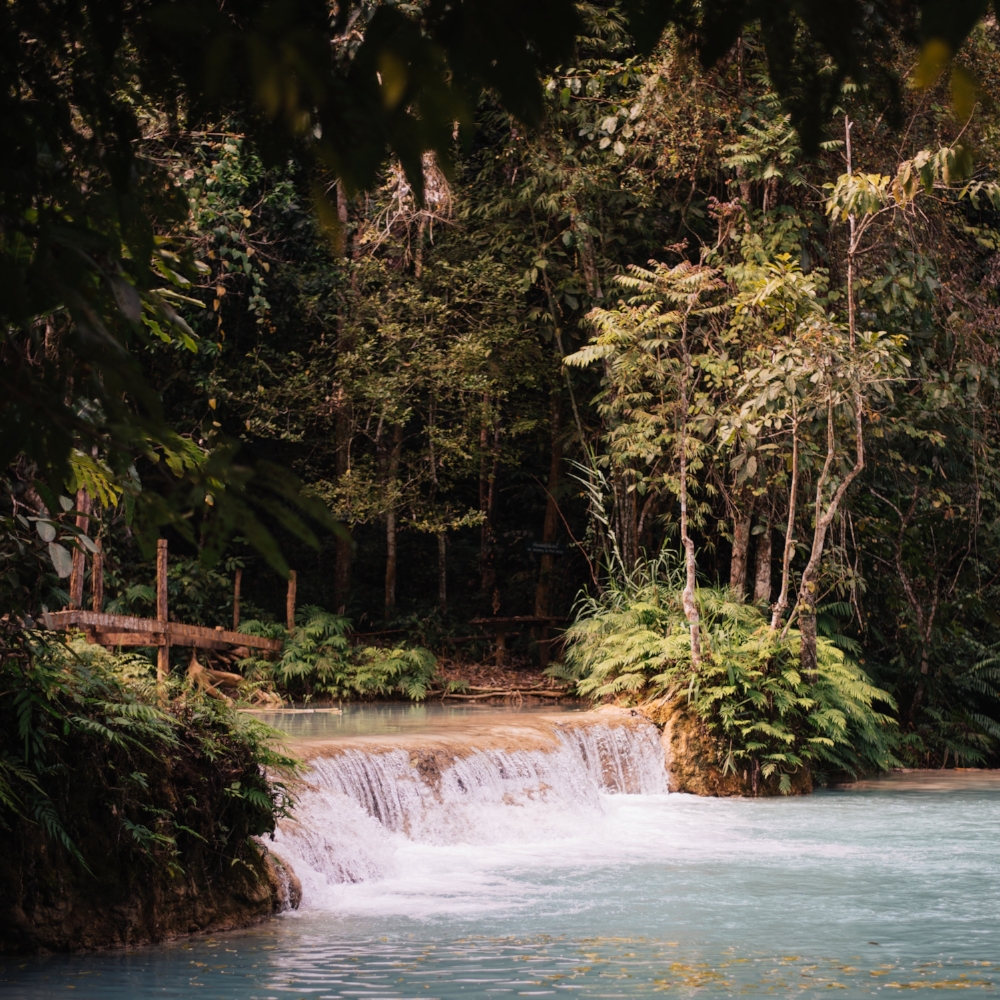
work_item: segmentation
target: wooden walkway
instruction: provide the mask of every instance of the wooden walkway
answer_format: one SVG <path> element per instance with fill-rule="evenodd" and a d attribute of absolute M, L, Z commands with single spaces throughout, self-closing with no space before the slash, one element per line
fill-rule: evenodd
<path fill-rule="evenodd" d="M 103 552 L 99 538 L 93 545 L 91 584 L 93 611 L 82 609 L 86 567 L 87 549 L 79 544 L 74 551 L 67 610 L 43 613 L 44 626 L 51 630 L 81 630 L 90 642 L 111 649 L 125 646 L 157 648 L 157 677 L 162 684 L 170 670 L 169 650 L 172 646 L 221 651 L 231 647 L 240 659 L 248 655 L 251 650 L 257 650 L 269 657 L 281 654 L 283 641 L 238 633 L 242 569 L 236 570 L 233 603 L 233 627 L 230 631 L 221 626 L 213 628 L 170 621 L 168 614 L 168 542 L 162 538 L 157 541 L 156 575 L 156 618 L 148 618 L 104 613 Z M 243 681 L 241 675 L 207 670 L 197 662 L 196 655 L 193 651 L 188 673 L 190 678 L 206 676 L 215 681 L 236 685 Z M 76 497 L 76 525 L 86 536 L 92 512 L 91 498 L 81 488 Z M 286 608 L 289 633 L 294 629 L 295 615 L 296 575 L 293 570 L 290 575 Z"/>
<path fill-rule="evenodd" d="M 156 619 L 109 614 L 83 610 L 66 610 L 58 612 L 47 612 L 42 617 L 47 629 L 78 629 L 84 632 L 90 641 L 111 648 L 123 646 L 157 647 L 162 646 L 175 646 L 217 650 L 224 650 L 231 646 L 243 647 L 279 654 L 283 646 L 281 641 L 226 630 L 221 626 L 212 628 Z"/>

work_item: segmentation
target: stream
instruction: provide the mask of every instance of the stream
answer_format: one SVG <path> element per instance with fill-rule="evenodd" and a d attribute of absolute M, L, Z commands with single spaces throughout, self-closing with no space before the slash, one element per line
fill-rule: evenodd
<path fill-rule="evenodd" d="M 785 800 L 718 800 L 669 793 L 656 728 L 624 712 L 511 711 L 383 706 L 344 712 L 271 716 L 309 766 L 295 816 L 268 846 L 290 862 L 303 883 L 303 906 L 256 928 L 126 952 L 0 959 L 0 996 L 15 998 L 134 998 L 143 997 L 296 1000 L 369 997 L 384 1000 L 500 996 L 646 997 L 656 994 L 712 998 L 745 995 L 811 997 L 841 989 L 849 998 L 928 988 L 945 997 L 1000 989 L 1000 775 L 996 772 L 913 772 Z"/>

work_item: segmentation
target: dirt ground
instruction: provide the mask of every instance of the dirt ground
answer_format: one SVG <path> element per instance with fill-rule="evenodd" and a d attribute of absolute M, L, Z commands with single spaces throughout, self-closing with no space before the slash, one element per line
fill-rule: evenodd
<path fill-rule="evenodd" d="M 460 694 L 475 696 L 476 701 L 491 701 L 495 699 L 487 695 L 489 688 L 497 691 L 495 700 L 501 700 L 519 691 L 524 698 L 531 698 L 530 689 L 558 692 L 568 687 L 565 683 L 545 676 L 539 666 L 510 664 L 499 667 L 492 663 L 476 663 L 453 659 L 441 659 L 439 663 L 439 675 L 446 689 L 449 684 L 465 683 Z M 562 700 L 578 700 L 569 696 L 559 700 L 549 695 L 534 695 L 536 700 L 552 703 Z M 441 694 L 430 694 L 431 699 Z M 456 701 L 465 700 L 459 697 Z"/>

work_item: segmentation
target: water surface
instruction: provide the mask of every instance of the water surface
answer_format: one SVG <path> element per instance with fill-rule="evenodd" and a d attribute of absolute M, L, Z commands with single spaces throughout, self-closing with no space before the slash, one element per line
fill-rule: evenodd
<path fill-rule="evenodd" d="M 307 892 L 303 908 L 252 930 L 125 953 L 0 961 L 0 993 L 17 999 L 69 995 L 92 998 L 159 997 L 258 1000 L 552 996 L 643 997 L 658 994 L 711 998 L 744 995 L 814 997 L 836 991 L 853 998 L 932 989 L 939 998 L 1000 989 L 1000 785 L 995 774 L 904 775 L 790 800 L 712 800 L 682 795 L 568 794 L 553 763 L 537 793 L 457 804 L 445 787 L 440 796 L 441 822 L 391 830 L 346 797 L 317 798 L 307 810 L 308 821 L 324 828 L 315 832 L 365 844 L 378 869 L 362 882 L 342 882 L 324 858 L 296 859 Z M 277 846 L 295 851 L 294 837 L 283 836 Z"/>

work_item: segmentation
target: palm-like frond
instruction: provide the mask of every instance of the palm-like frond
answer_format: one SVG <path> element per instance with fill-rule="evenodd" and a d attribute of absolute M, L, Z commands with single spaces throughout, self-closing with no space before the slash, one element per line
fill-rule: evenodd
<path fill-rule="evenodd" d="M 835 635 L 818 637 L 818 671 L 806 678 L 798 668 L 799 634 L 793 630 L 783 638 L 771 631 L 764 613 L 755 605 L 738 601 L 728 589 L 702 588 L 697 592 L 704 647 L 709 654 L 699 671 L 692 667 L 689 629 L 672 560 L 646 564 L 610 580 L 601 596 L 585 595 L 577 604 L 575 621 L 567 630 L 566 663 L 550 671 L 575 680 L 578 693 L 597 699 L 613 698 L 635 704 L 654 699 L 686 699 L 718 742 L 728 769 L 759 767 L 765 777 L 776 772 L 786 776 L 801 767 L 853 772 L 894 767 L 894 721 L 889 712 L 895 708 L 891 695 L 875 686 L 849 654 L 854 647 Z"/>

